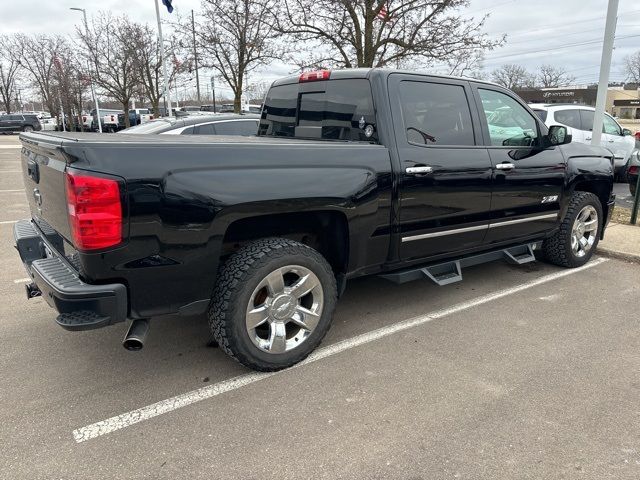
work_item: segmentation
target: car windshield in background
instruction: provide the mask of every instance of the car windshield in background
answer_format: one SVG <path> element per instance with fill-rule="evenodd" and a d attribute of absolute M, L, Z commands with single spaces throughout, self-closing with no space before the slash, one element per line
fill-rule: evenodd
<path fill-rule="evenodd" d="M 377 142 L 377 135 L 370 83 L 365 79 L 345 79 L 310 83 L 281 85 L 271 88 L 265 102 L 262 112 L 258 135 L 264 136 L 287 137 Z"/>
<path fill-rule="evenodd" d="M 175 124 L 175 120 L 172 121 L 167 119 L 158 119 L 146 123 L 131 127 L 122 131 L 119 133 L 139 134 L 143 134 L 158 133 Z"/>

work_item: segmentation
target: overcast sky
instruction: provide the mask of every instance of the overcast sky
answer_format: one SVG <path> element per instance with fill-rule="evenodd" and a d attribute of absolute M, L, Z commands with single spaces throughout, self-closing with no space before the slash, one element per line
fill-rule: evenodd
<path fill-rule="evenodd" d="M 505 63 L 516 63 L 533 70 L 542 63 L 549 63 L 564 68 L 581 83 L 590 83 L 597 80 L 607 4 L 607 0 L 472 0 L 464 14 L 477 17 L 490 13 L 484 31 L 495 38 L 507 33 L 506 46 L 486 53 L 485 70 L 489 71 Z M 81 12 L 70 11 L 69 7 L 85 7 L 89 15 L 107 7 L 114 13 L 125 13 L 136 21 L 155 23 L 155 13 L 154 0 L 111 0 L 107 3 L 87 0 L 1 0 L 0 32 L 49 33 L 69 34 L 74 32 L 74 26 L 81 21 Z M 624 81 L 623 56 L 640 49 L 640 3 L 629 0 L 620 0 L 616 44 L 611 75 L 611 81 Z M 191 9 L 199 10 L 200 0 L 174 0 L 175 13 L 189 15 Z M 279 64 L 260 74 L 263 79 L 269 81 L 279 76 L 286 75 L 293 68 Z M 209 72 L 201 72 L 201 83 L 209 76 Z M 166 10 L 161 4 L 163 18 L 169 18 Z"/>

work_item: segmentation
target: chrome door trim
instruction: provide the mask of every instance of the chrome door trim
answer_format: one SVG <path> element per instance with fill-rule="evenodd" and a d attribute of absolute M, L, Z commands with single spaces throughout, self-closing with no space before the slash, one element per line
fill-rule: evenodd
<path fill-rule="evenodd" d="M 436 232 L 404 237 L 402 239 L 402 243 L 419 240 L 438 237 L 470 232 L 490 228 L 495 228 L 510 225 L 553 218 L 557 218 L 559 212 L 555 212 L 550 214 L 540 215 L 512 220 L 502 221 L 494 223 L 480 225 Z"/>
<path fill-rule="evenodd" d="M 536 221 L 545 219 L 556 218 L 558 217 L 559 212 L 554 212 L 554 213 L 523 218 L 512 220 L 502 221 L 494 223 L 489 224 L 489 228 L 495 228 L 510 225 L 529 222 L 532 221 Z"/>
<path fill-rule="evenodd" d="M 436 232 L 405 237 L 402 238 L 402 243 L 419 240 L 444 236 L 481 230 L 489 228 L 489 224 L 484 224 L 482 225 L 474 226 Z"/>

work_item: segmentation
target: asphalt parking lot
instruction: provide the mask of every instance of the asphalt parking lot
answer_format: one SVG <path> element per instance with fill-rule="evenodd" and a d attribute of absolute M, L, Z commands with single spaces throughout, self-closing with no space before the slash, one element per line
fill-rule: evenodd
<path fill-rule="evenodd" d="M 500 262 L 464 270 L 465 281 L 442 288 L 423 280 L 398 287 L 376 277 L 352 281 L 339 304 L 333 326 L 321 348 L 302 366 L 275 374 L 256 374 L 229 360 L 221 351 L 207 346 L 207 323 L 202 317 L 154 319 L 145 350 L 133 354 L 120 346 L 127 326 L 123 324 L 92 332 L 67 332 L 54 325 L 54 313 L 41 298 L 26 301 L 24 290 L 25 273 L 13 247 L 12 222 L 28 216 L 19 165 L 18 137 L 0 136 L 0 296 L 0 465 L 1 479 L 101 478 L 348 479 L 516 479 L 640 479 L 640 339 L 638 307 L 640 300 L 640 266 L 612 259 L 596 258 L 582 270 L 563 270 L 540 262 L 516 267 Z"/>
<path fill-rule="evenodd" d="M 633 201 L 635 197 L 631 196 L 628 183 L 614 183 L 614 192 L 616 195 L 616 205 L 629 209 L 633 208 Z"/>

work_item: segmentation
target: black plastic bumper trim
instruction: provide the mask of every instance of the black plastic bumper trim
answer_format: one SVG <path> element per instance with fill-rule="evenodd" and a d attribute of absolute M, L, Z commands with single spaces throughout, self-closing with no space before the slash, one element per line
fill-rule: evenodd
<path fill-rule="evenodd" d="M 64 328 L 71 330 L 84 330 L 97 328 L 127 320 L 127 291 L 123 284 L 94 285 L 83 282 L 78 273 L 66 260 L 56 254 L 44 237 L 28 219 L 14 224 L 14 236 L 19 253 L 27 271 L 41 291 L 43 299 L 60 313 L 56 322 Z M 46 259 L 45 244 L 53 256 Z"/>

